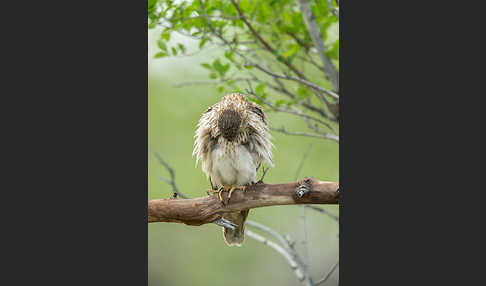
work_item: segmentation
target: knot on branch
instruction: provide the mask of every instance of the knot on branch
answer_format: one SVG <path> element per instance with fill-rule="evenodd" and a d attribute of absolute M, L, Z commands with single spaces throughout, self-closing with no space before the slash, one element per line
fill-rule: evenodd
<path fill-rule="evenodd" d="M 307 177 L 300 181 L 299 180 L 299 184 L 295 191 L 298 197 L 301 198 L 303 197 L 312 190 L 312 186 L 314 181 L 316 181 L 313 178 Z"/>

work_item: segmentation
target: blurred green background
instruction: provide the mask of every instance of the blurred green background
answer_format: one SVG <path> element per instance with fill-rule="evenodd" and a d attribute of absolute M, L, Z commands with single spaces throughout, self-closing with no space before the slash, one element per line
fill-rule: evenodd
<path fill-rule="evenodd" d="M 173 87 L 174 83 L 190 80 L 208 80 L 207 71 L 199 65 L 203 62 L 212 62 L 213 56 L 223 53 L 219 48 L 209 49 L 190 57 L 173 57 L 154 59 L 153 55 L 157 52 L 157 41 L 160 29 L 148 30 L 148 161 L 148 199 L 171 197 L 171 186 L 160 180 L 160 176 L 170 177 L 167 171 L 154 157 L 153 152 L 158 152 L 175 170 L 177 185 L 182 192 L 191 197 L 205 196 L 209 185 L 199 164 L 196 168 L 192 152 L 197 121 L 206 108 L 220 100 L 223 94 L 216 92 L 216 86 L 197 86 Z M 247 236 L 242 247 L 229 247 L 224 243 L 221 227 L 211 224 L 196 227 L 173 223 L 151 223 L 148 227 L 148 269 L 149 285 L 301 285 L 285 259 L 273 249 Z M 291 136 L 273 132 L 275 168 L 270 169 L 265 178 L 265 183 L 276 183 L 294 181 L 299 163 L 311 143 L 310 152 L 302 167 L 299 177 L 310 176 L 320 180 L 338 181 L 338 143 L 315 138 Z M 313 280 L 319 280 L 338 260 L 338 224 L 328 217 L 308 208 L 305 212 L 308 232 L 308 263 Z M 264 224 L 283 234 L 289 234 L 296 243 L 296 247 L 301 257 L 305 257 L 302 241 L 303 237 L 302 206 L 274 206 L 251 210 L 248 219 Z M 278 127 L 284 124 L 289 130 L 306 131 L 306 126 L 302 120 L 285 114 L 267 112 L 269 124 Z M 174 37 L 173 41 L 184 42 L 188 49 L 197 44 L 181 37 Z M 338 271 L 335 271 L 325 285 L 337 285 Z M 338 205 L 320 205 L 325 209 L 338 215 Z M 248 227 L 248 229 L 270 238 L 266 234 Z"/>

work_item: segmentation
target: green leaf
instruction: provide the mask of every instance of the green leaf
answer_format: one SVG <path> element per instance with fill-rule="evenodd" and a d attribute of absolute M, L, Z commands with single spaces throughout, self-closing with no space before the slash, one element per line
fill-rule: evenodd
<path fill-rule="evenodd" d="M 261 83 L 257 85 L 256 89 L 256 93 L 260 95 L 264 93 L 264 89 L 265 87 L 264 83 Z"/>
<path fill-rule="evenodd" d="M 230 68 L 230 64 L 228 64 L 230 63 L 226 64 L 223 66 L 224 72 L 223 76 Z"/>
<path fill-rule="evenodd" d="M 216 79 L 217 78 L 217 74 L 215 73 L 210 73 L 209 76 L 211 79 Z"/>
<path fill-rule="evenodd" d="M 153 7 L 157 2 L 157 0 L 148 0 L 148 6 L 149 10 L 150 8 L 154 8 Z"/>
<path fill-rule="evenodd" d="M 168 54 L 167 52 L 159 52 L 155 54 L 154 57 L 155 58 L 161 58 L 169 55 Z"/>
<path fill-rule="evenodd" d="M 157 43 L 159 48 L 162 50 L 167 52 L 167 47 L 165 43 L 162 39 L 159 39 Z"/>
<path fill-rule="evenodd" d="M 232 50 L 228 50 L 230 51 L 226 51 L 224 54 L 225 58 L 226 58 L 230 61 L 232 62 L 234 61 L 232 57 L 234 53 Z"/>
<path fill-rule="evenodd" d="M 283 104 L 287 103 L 287 101 L 282 99 L 278 99 L 280 100 L 276 100 L 275 105 L 277 107 L 281 106 Z"/>
<path fill-rule="evenodd" d="M 180 51 L 184 54 L 185 54 L 186 50 L 185 46 L 183 44 L 179 43 L 177 45 Z"/>
<path fill-rule="evenodd" d="M 228 65 L 230 64 L 225 65 L 222 65 L 219 59 L 216 59 L 213 63 L 213 68 L 219 73 L 221 77 L 223 77 L 225 73 L 226 73 L 230 66 Z"/>
<path fill-rule="evenodd" d="M 256 98 L 250 97 L 248 97 L 248 101 L 249 100 L 256 103 L 260 105 L 263 105 L 263 102 L 260 100 Z"/>
<path fill-rule="evenodd" d="M 299 50 L 299 45 L 295 44 L 294 44 L 287 47 L 288 49 L 287 51 L 281 54 L 281 56 L 288 58 L 289 57 L 296 55 Z"/>
<path fill-rule="evenodd" d="M 208 40 L 209 39 L 205 37 L 203 38 L 202 39 L 199 44 L 199 48 L 202 49 L 205 44 Z"/>
<path fill-rule="evenodd" d="M 163 32 L 161 35 L 161 39 L 162 37 L 165 41 L 169 41 L 171 36 L 171 33 L 168 31 Z"/>
<path fill-rule="evenodd" d="M 300 85 L 299 85 L 297 89 L 297 94 L 299 99 L 305 98 L 306 97 L 310 95 L 308 89 Z"/>
<path fill-rule="evenodd" d="M 223 93 L 225 88 L 224 86 L 219 86 L 217 89 L 219 93 Z"/>
<path fill-rule="evenodd" d="M 174 47 L 171 48 L 172 52 L 173 55 L 177 55 L 177 49 Z"/>
<path fill-rule="evenodd" d="M 338 40 L 331 46 L 327 52 L 327 55 L 332 59 L 339 59 L 339 40 Z"/>
<path fill-rule="evenodd" d="M 202 63 L 201 66 L 211 71 L 213 70 L 213 68 L 210 64 L 206 63 Z"/>

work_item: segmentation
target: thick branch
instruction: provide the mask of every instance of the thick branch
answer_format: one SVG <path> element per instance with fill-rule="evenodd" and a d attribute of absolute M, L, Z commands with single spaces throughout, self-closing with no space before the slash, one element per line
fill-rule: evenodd
<path fill-rule="evenodd" d="M 280 184 L 257 184 L 247 187 L 245 192 L 238 190 L 233 193 L 230 201 L 224 207 L 220 202 L 217 194 L 205 197 L 190 199 L 174 199 L 176 198 L 150 200 L 148 203 L 148 222 L 170 222 L 183 223 L 189 225 L 200 225 L 212 222 L 221 218 L 223 213 L 238 211 L 254 208 L 277 205 L 306 204 L 338 204 L 339 193 L 337 192 L 339 184 L 336 182 L 319 181 L 311 178 L 305 178 L 303 181 Z M 227 202 L 227 193 L 223 192 L 223 199 Z"/>

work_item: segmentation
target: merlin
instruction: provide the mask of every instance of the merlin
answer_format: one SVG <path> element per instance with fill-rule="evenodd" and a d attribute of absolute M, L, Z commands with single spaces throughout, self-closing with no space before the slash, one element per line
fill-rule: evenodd
<path fill-rule="evenodd" d="M 245 191 L 246 187 L 256 182 L 256 174 L 263 162 L 273 167 L 272 156 L 272 145 L 265 115 L 262 108 L 257 104 L 248 100 L 244 95 L 237 93 L 232 93 L 225 96 L 217 103 L 207 109 L 200 118 L 196 132 L 193 156 L 197 155 L 196 166 L 201 160 L 202 169 L 210 181 L 212 193 L 217 193 L 221 202 L 225 203 L 221 195 L 224 190 L 228 192 L 228 203 L 234 190 Z M 236 245 L 240 247 L 244 239 L 244 228 L 249 209 L 235 212 L 225 213 L 222 217 L 237 225 L 235 229 L 223 228 L 224 241 L 230 246 Z"/>

